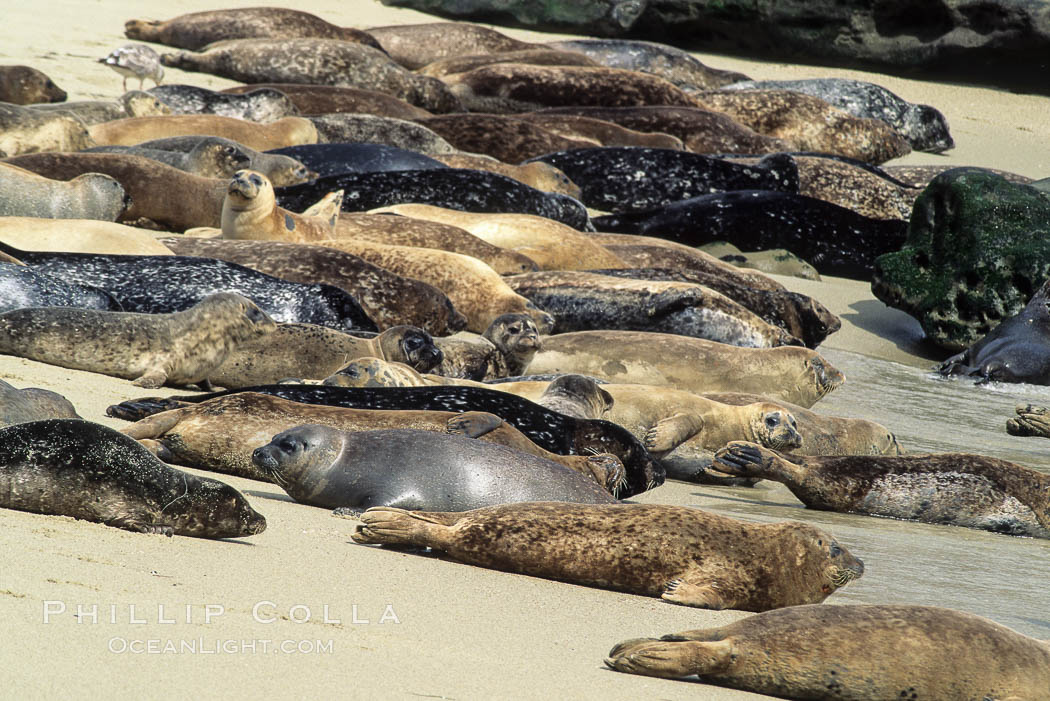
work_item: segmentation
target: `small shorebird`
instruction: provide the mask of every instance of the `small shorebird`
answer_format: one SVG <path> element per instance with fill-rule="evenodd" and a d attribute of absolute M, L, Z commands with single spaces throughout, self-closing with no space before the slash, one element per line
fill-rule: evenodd
<path fill-rule="evenodd" d="M 127 78 L 133 76 L 140 80 L 140 91 L 145 78 L 151 78 L 158 86 L 164 74 L 158 53 L 147 45 L 139 44 L 129 44 L 114 50 L 107 56 L 98 60 L 124 76 L 123 89 L 127 91 Z"/>

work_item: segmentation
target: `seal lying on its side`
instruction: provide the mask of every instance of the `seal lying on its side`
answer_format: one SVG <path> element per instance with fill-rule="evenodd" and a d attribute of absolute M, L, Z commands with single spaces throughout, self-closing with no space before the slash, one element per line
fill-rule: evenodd
<path fill-rule="evenodd" d="M 50 178 L 11 164 L 0 162 L 0 217 L 19 217 L 77 219 L 91 219 L 113 223 L 126 211 L 131 201 L 129 194 L 115 178 L 103 173 L 85 173 L 68 180 Z"/>
<path fill-rule="evenodd" d="M 264 517 L 252 509 L 240 492 L 222 482 L 196 476 L 164 465 L 134 440 L 106 426 L 77 419 L 53 419 L 24 423 L 0 429 L 0 507 L 46 514 L 70 516 L 136 532 L 215 538 L 241 537 L 261 533 L 267 525 Z"/>
<path fill-rule="evenodd" d="M 148 91 L 177 114 L 214 114 L 265 123 L 277 120 L 287 116 L 297 116 L 299 112 L 294 103 L 288 96 L 273 88 L 261 88 L 242 94 L 233 94 L 217 92 L 193 85 L 170 84 L 156 86 Z"/>
<path fill-rule="evenodd" d="M 354 542 L 425 546 L 446 552 L 451 558 L 469 564 L 661 598 L 676 603 L 703 608 L 759 611 L 806 603 L 817 603 L 863 573 L 863 564 L 826 533 L 810 525 L 796 522 L 754 524 L 690 508 L 655 504 L 579 505 L 552 503 L 522 503 L 485 508 L 463 513 L 412 512 L 394 508 L 375 508 L 361 515 L 363 523 L 352 535 Z"/>
<path fill-rule="evenodd" d="M 274 153 L 263 153 L 232 140 L 216 136 L 198 135 L 186 135 L 154 139 L 140 143 L 134 148 L 142 148 L 188 154 L 198 149 L 204 149 L 218 145 L 232 153 L 239 154 L 248 158 L 248 164 L 242 167 L 263 173 L 275 187 L 299 184 L 318 176 L 296 159 Z"/>
<path fill-rule="evenodd" d="M 19 389 L 0 379 L 0 427 L 16 424 L 55 418 L 80 418 L 71 402 L 58 393 L 44 389 L 31 387 Z"/>
<path fill-rule="evenodd" d="M 954 525 L 1013 535 L 1050 538 L 1050 477 L 1025 467 L 999 459 L 964 453 L 893 456 L 801 456 L 782 454 L 750 443 L 733 442 L 717 453 L 711 468 L 731 475 L 766 478 L 782 482 L 809 508 Z"/>
<path fill-rule="evenodd" d="M 615 499 L 592 480 L 561 465 L 505 447 L 463 437 L 409 429 L 366 431 L 345 431 L 315 424 L 309 424 L 281 432 L 268 445 L 255 449 L 251 460 L 298 502 L 333 509 L 347 509 L 354 512 L 377 506 L 428 508 L 462 511 L 511 502 L 530 501 L 564 501 L 594 504 L 616 503 Z"/>
<path fill-rule="evenodd" d="M 618 671 L 669 678 L 699 675 L 701 681 L 772 696 L 797 699 L 849 699 L 853 701 L 882 701 L 893 699 L 1044 699 L 1050 686 L 1050 645 L 970 613 L 928 606 L 902 605 L 852 605 L 848 606 L 798 606 L 748 617 L 723 627 L 682 632 L 658 639 L 644 638 L 624 641 L 611 650 L 605 664 Z"/>
<path fill-rule="evenodd" d="M 59 278 L 36 271 L 23 264 L 0 262 L 0 312 L 29 307 L 74 307 L 107 311 L 122 311 L 122 307 L 112 295 L 98 287 L 65 282 Z"/>
<path fill-rule="evenodd" d="M 135 385 L 152 388 L 168 383 L 174 385 L 204 382 L 236 345 L 253 337 L 272 332 L 276 327 L 274 321 L 249 300 L 239 294 L 226 292 L 210 295 L 188 310 L 169 314 L 147 314 L 128 312 L 106 312 L 65 307 L 25 308 L 0 314 L 0 352 L 63 367 L 100 373 L 134 380 Z"/>

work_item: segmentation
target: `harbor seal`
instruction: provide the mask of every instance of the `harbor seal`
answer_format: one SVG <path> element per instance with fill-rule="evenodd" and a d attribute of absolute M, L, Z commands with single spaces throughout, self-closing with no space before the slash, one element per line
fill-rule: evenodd
<path fill-rule="evenodd" d="M 84 173 L 69 180 L 53 179 L 4 162 L 0 162 L 0 217 L 23 217 L 65 219 L 93 219 L 112 223 L 124 214 L 131 202 L 130 197 L 123 186 L 113 177 L 100 173 Z"/>
<path fill-rule="evenodd" d="M 432 130 L 413 121 L 367 114 L 337 113 L 307 116 L 318 131 L 318 143 L 364 142 L 379 143 L 429 154 L 454 152 L 454 147 Z"/>
<path fill-rule="evenodd" d="M 549 383 L 542 393 L 535 401 L 539 404 L 553 411 L 578 418 L 603 418 L 615 403 L 614 397 L 608 392 L 600 387 L 593 379 L 581 375 L 567 374 L 558 377 Z M 496 389 L 502 389 L 497 384 Z"/>
<path fill-rule="evenodd" d="M 464 338 L 462 333 L 448 338 L 440 338 L 435 341 L 443 356 L 443 360 L 432 369 L 436 375 L 480 381 L 523 374 L 541 345 L 536 325 L 528 315 L 519 313 L 501 315 L 494 320 L 479 338 Z M 412 367 L 418 372 L 431 372 L 418 367 Z M 385 360 L 392 359 L 372 354 Z"/>
<path fill-rule="evenodd" d="M 546 271 L 506 277 L 506 282 L 511 288 L 555 317 L 554 333 L 601 329 L 608 330 L 616 329 L 660 332 L 700 338 L 738 346 L 767 348 L 785 345 L 803 345 L 801 341 L 778 326 L 768 323 L 749 310 L 715 290 L 690 283 L 631 279 L 578 271 Z"/>
<path fill-rule="evenodd" d="M 416 326 L 434 335 L 443 336 L 462 330 L 466 324 L 466 317 L 456 311 L 448 297 L 433 285 L 406 277 L 372 264 L 357 256 L 324 246 L 291 243 L 174 237 L 160 240 L 178 255 L 219 259 L 238 264 L 281 279 L 307 284 L 322 283 L 341 288 L 354 297 L 380 330 L 401 325 Z"/>
<path fill-rule="evenodd" d="M 154 388 L 165 384 L 180 385 L 204 382 L 238 343 L 272 332 L 277 326 L 272 319 L 249 300 L 237 293 L 218 293 L 207 297 L 188 310 L 169 314 L 145 314 L 129 312 L 108 312 L 62 307 L 18 309 L 0 314 L 0 352 L 63 367 L 105 374 L 132 380 L 136 386 Z"/>
<path fill-rule="evenodd" d="M 766 612 L 717 628 L 687 631 L 658 639 L 646 638 L 624 641 L 613 648 L 605 664 L 618 671 L 669 678 L 699 675 L 700 681 L 783 698 L 810 699 L 837 698 L 867 701 L 890 699 L 1038 699 L 1050 685 L 1050 645 L 973 614 L 939 607 L 908 605 L 870 605 L 824 606 L 806 605 Z"/>
<path fill-rule="evenodd" d="M 86 127 L 78 120 L 60 112 L 52 113 L 36 110 L 31 107 L 5 103 L 0 103 L 0 157 L 43 151 L 74 151 L 96 145 Z"/>
<path fill-rule="evenodd" d="M 502 162 L 497 159 L 479 154 L 448 153 L 446 154 L 433 154 L 433 158 L 449 167 L 488 171 L 509 177 L 538 190 L 566 195 L 578 199 L 581 191 L 563 172 L 545 163 L 534 162 L 515 165 Z"/>
<path fill-rule="evenodd" d="M 397 508 L 377 508 L 360 515 L 363 522 L 351 536 L 356 543 L 426 546 L 443 552 L 456 561 L 518 573 L 658 597 L 674 603 L 702 608 L 763 611 L 780 607 L 819 602 L 863 573 L 863 564 L 826 533 L 810 525 L 796 522 L 754 524 L 691 508 L 652 504 L 575 505 L 552 503 L 520 503 L 478 509 L 464 513 L 412 512 Z"/>
<path fill-rule="evenodd" d="M 473 387 L 349 388 L 331 386 L 280 384 L 261 386 L 232 391 L 182 396 L 176 399 L 153 397 L 123 402 L 107 408 L 107 415 L 134 421 L 156 413 L 242 392 L 258 392 L 298 402 L 365 409 L 405 409 L 461 412 L 465 410 L 493 413 L 512 425 L 545 450 L 562 455 L 588 455 L 611 453 L 621 461 L 626 471 L 626 484 L 621 495 L 625 497 L 641 493 L 662 483 L 665 477 L 662 468 L 655 464 L 641 443 L 624 428 L 605 420 L 584 420 L 562 415 L 520 397 L 483 387 Z"/>
<path fill-rule="evenodd" d="M 251 299 L 278 322 L 312 323 L 342 331 L 379 331 L 356 300 L 343 289 L 320 283 L 306 284 L 288 281 L 237 264 L 214 259 L 185 256 L 117 255 L 74 253 L 22 252 L 20 259 L 40 271 L 61 277 L 67 281 L 99 286 L 113 295 L 125 310 L 146 313 L 169 313 L 187 309 L 208 295 L 220 291 L 235 291 Z"/>
<path fill-rule="evenodd" d="M 516 114 L 516 118 L 536 124 L 548 130 L 572 139 L 593 140 L 603 146 L 618 147 L 643 147 L 681 150 L 686 147 L 680 138 L 669 134 L 644 132 L 626 128 L 609 121 L 584 116 L 551 114 L 540 111 L 536 112 Z"/>
<path fill-rule="evenodd" d="M 244 239 L 295 242 L 309 242 L 333 238 L 340 208 L 333 206 L 325 211 L 326 216 L 314 216 L 299 214 L 277 206 L 273 186 L 264 174 L 250 170 L 238 170 L 228 184 L 226 196 L 223 201 L 221 219 L 222 236 L 226 239 L 239 240 Z M 343 193 L 339 190 L 329 194 L 334 202 L 340 201 Z"/>
<path fill-rule="evenodd" d="M 32 110 L 53 114 L 60 113 L 72 116 L 86 126 L 97 124 L 107 121 L 132 117 L 159 116 L 173 113 L 167 106 L 149 93 L 139 90 L 132 90 L 126 92 L 115 100 L 95 100 L 33 105 Z"/>
<path fill-rule="evenodd" d="M 239 170 L 248 169 L 252 160 L 238 148 L 215 142 L 208 142 L 189 152 L 170 151 L 138 146 L 102 146 L 84 150 L 90 153 L 107 153 L 136 155 L 166 164 L 183 171 L 203 177 L 229 179 Z"/>
<path fill-rule="evenodd" d="M 269 152 L 295 158 L 320 176 L 337 175 L 343 173 L 364 173 L 397 170 L 418 170 L 444 168 L 444 164 L 425 154 L 380 143 L 324 143 L 294 146 L 273 150 Z"/>
<path fill-rule="evenodd" d="M 0 312 L 27 307 L 74 307 L 107 311 L 122 311 L 121 306 L 112 295 L 98 287 L 71 283 L 59 278 L 36 271 L 26 265 L 6 262 L 0 262 Z"/>
<path fill-rule="evenodd" d="M 208 73 L 244 83 L 288 82 L 349 87 L 382 91 L 429 111 L 439 113 L 461 110 L 460 101 L 444 83 L 437 79 L 412 73 L 396 63 L 382 51 L 362 44 L 322 38 L 253 38 L 227 40 L 200 51 L 181 51 L 163 54 L 161 60 L 164 65 L 189 71 Z"/>
<path fill-rule="evenodd" d="M 893 456 L 806 456 L 788 455 L 745 442 L 731 442 L 717 453 L 711 468 L 731 475 L 766 478 L 781 482 L 808 508 L 960 526 L 1013 535 L 1050 538 L 1050 477 L 1031 469 L 996 458 L 959 453 Z"/>
<path fill-rule="evenodd" d="M 4 102 L 19 105 L 63 102 L 67 97 L 67 93 L 56 85 L 46 74 L 32 67 L 21 65 L 5 65 L 0 67 L 0 102 Z"/>
<path fill-rule="evenodd" d="M 205 149 L 218 145 L 232 153 L 240 154 L 248 159 L 246 168 L 260 172 L 267 176 L 275 187 L 302 183 L 314 178 L 316 174 L 297 160 L 279 154 L 263 153 L 226 138 L 203 135 L 187 135 L 151 140 L 138 144 L 136 148 L 142 148 L 188 154 L 199 149 Z"/>
<path fill-rule="evenodd" d="M 548 336 L 528 368 L 531 374 L 560 373 L 583 374 L 621 383 L 665 385 L 699 394 L 715 391 L 751 392 L 795 403 L 807 408 L 844 382 L 844 375 L 816 352 L 802 347 L 744 348 L 695 338 L 651 332 L 617 331 L 584 331 Z"/>
<path fill-rule="evenodd" d="M 536 48 L 534 44 L 517 40 L 489 27 L 463 22 L 434 22 L 428 23 L 372 27 L 367 30 L 393 59 L 409 70 L 415 70 L 435 61 L 467 53 L 471 54 L 498 53 Z"/>
<path fill-rule="evenodd" d="M 288 96 L 302 115 L 311 116 L 339 113 L 357 113 L 404 120 L 409 120 L 429 116 L 430 112 L 384 92 L 348 87 L 291 83 L 264 82 L 235 86 L 221 90 L 225 94 L 242 94 L 263 88 L 275 89 Z"/>
<path fill-rule="evenodd" d="M 298 502 L 331 509 L 345 509 L 355 513 L 376 506 L 439 508 L 452 511 L 461 511 L 510 502 L 531 501 L 560 501 L 594 504 L 613 504 L 617 501 L 591 479 L 556 463 L 502 446 L 459 436 L 412 429 L 394 429 L 371 431 L 346 431 L 309 423 L 277 434 L 270 443 L 253 451 L 252 462 Z"/>
<path fill-rule="evenodd" d="M 297 402 L 252 392 L 240 392 L 152 415 L 123 428 L 122 433 L 133 437 L 166 462 L 259 480 L 273 481 L 252 463 L 252 451 L 268 443 L 277 434 L 305 424 L 318 424 L 346 431 L 413 429 L 455 434 L 500 445 L 557 463 L 588 476 L 611 491 L 620 487 L 625 475 L 622 463 L 612 454 L 586 455 L 560 455 L 544 450 L 511 425 L 491 413 L 414 410 L 379 410 L 324 406 Z"/>
<path fill-rule="evenodd" d="M 377 357 L 393 362 L 403 363 L 421 372 L 430 372 L 441 363 L 443 354 L 429 334 L 421 329 L 409 326 L 395 326 L 370 339 L 357 337 L 325 327 L 308 324 L 280 324 L 276 330 L 264 338 L 247 340 L 231 351 L 209 378 L 213 384 L 231 389 L 279 382 L 288 378 L 321 380 L 336 372 L 350 360 L 360 357 Z"/>
<path fill-rule="evenodd" d="M 594 146 L 594 141 L 568 138 L 536 124 L 507 115 L 478 112 L 467 112 L 430 116 L 415 121 L 436 133 L 457 149 L 464 152 L 488 155 L 508 164 L 518 164 L 527 159 L 553 152 Z"/>
<path fill-rule="evenodd" d="M 19 389 L 0 379 L 0 427 L 23 423 L 59 418 L 70 418 L 81 419 L 72 403 L 60 394 L 46 389 L 31 387 Z"/>
<path fill-rule="evenodd" d="M 285 117 L 265 124 L 211 114 L 175 114 L 155 117 L 138 117 L 114 120 L 91 126 L 88 131 L 97 145 L 135 145 L 153 139 L 189 135 L 205 135 L 226 138 L 260 151 L 300 144 L 318 142 L 317 130 L 311 121 L 300 117 Z"/>
<path fill-rule="evenodd" d="M 270 88 L 261 88 L 242 94 L 231 94 L 218 92 L 192 85 L 171 84 L 153 87 L 148 91 L 155 96 L 175 114 L 214 114 L 264 123 L 272 122 L 285 117 L 299 115 L 299 110 L 288 96 L 278 90 Z"/>
<path fill-rule="evenodd" d="M 78 419 L 67 418 L 31 422 L 0 428 L 0 507 L 72 517 L 141 533 L 174 534 L 205 538 L 237 538 L 264 532 L 267 522 L 235 488 L 216 480 L 199 477 L 165 465 L 132 439 L 106 426 Z"/>
<path fill-rule="evenodd" d="M 510 63 L 551 66 L 597 66 L 602 65 L 580 52 L 560 50 L 555 48 L 537 46 L 526 49 L 496 53 L 462 54 L 436 60 L 414 71 L 420 74 L 442 79 L 448 76 L 466 72 L 483 66 L 501 63 Z"/>
<path fill-rule="evenodd" d="M 318 37 L 365 44 L 380 49 L 378 42 L 367 33 L 359 29 L 338 27 L 313 14 L 293 9 L 270 7 L 254 7 L 186 13 L 165 21 L 131 19 L 125 23 L 125 36 L 131 39 L 154 42 L 191 50 L 199 50 L 213 43 L 226 40 L 261 37 L 266 38 L 301 38 Z"/>
<path fill-rule="evenodd" d="M 171 255 L 172 251 L 144 230 L 112 222 L 84 219 L 62 219 L 0 216 L 0 255 L 6 255 L 21 263 L 18 257 L 24 251 L 76 252 L 111 254 Z M 76 231 L 72 237 L 70 231 Z"/>

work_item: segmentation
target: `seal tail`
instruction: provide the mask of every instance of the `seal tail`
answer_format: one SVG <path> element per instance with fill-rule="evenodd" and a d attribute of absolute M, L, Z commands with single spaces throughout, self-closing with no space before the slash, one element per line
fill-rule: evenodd
<path fill-rule="evenodd" d="M 374 507 L 364 512 L 359 518 L 364 524 L 359 526 L 351 536 L 353 541 L 362 544 L 415 545 L 444 550 L 444 543 L 448 540 L 447 529 L 459 519 L 459 514 L 434 512 L 414 512 L 392 507 Z"/>

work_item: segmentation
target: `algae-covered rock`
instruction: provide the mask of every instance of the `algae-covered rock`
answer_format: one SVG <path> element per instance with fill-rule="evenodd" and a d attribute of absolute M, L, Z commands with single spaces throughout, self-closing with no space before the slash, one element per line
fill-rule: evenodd
<path fill-rule="evenodd" d="M 978 168 L 951 169 L 933 179 L 915 202 L 905 244 L 899 252 L 885 254 L 876 259 L 871 291 L 888 305 L 902 310 L 917 318 L 930 341 L 956 352 L 969 346 L 1006 318 L 1018 313 L 1050 273 L 1050 200 L 1033 187 L 1011 183 L 997 174 Z"/>

